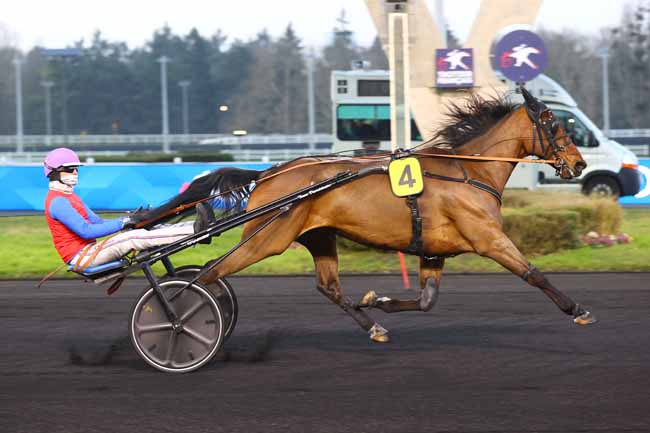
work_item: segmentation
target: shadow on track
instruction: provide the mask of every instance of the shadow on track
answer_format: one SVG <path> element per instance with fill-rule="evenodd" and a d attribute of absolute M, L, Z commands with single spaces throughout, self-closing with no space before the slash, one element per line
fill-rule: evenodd
<path fill-rule="evenodd" d="M 67 342 L 65 350 L 68 356 L 69 364 L 77 366 L 102 366 L 112 364 L 124 364 L 127 360 L 129 364 L 141 363 L 141 359 L 135 354 L 128 336 L 122 336 L 111 341 L 91 340 L 83 340 L 77 339 Z M 224 362 L 258 363 L 267 361 L 271 358 L 271 353 L 279 341 L 285 334 L 282 330 L 272 329 L 263 334 L 236 338 L 217 353 L 213 361 Z"/>

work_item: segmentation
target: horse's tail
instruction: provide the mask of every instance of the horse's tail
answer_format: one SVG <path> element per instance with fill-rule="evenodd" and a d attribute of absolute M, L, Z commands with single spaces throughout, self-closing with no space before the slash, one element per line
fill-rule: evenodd
<path fill-rule="evenodd" d="M 172 198 L 167 202 L 160 206 L 147 211 L 143 214 L 138 215 L 141 220 L 154 220 L 158 222 L 165 220 L 170 211 L 178 206 L 198 201 L 222 192 L 233 191 L 214 200 L 219 200 L 223 207 L 227 210 L 241 205 L 243 199 L 248 197 L 249 193 L 248 189 L 239 187 L 245 186 L 259 178 L 262 171 L 241 169 L 233 167 L 225 167 L 210 172 L 193 180 L 185 190 Z M 194 210 L 188 209 L 188 213 Z"/>

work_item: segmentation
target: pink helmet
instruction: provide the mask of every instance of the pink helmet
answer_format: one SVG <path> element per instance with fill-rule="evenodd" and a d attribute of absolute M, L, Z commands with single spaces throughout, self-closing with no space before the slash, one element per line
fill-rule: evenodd
<path fill-rule="evenodd" d="M 44 172 L 46 177 L 53 171 L 61 167 L 72 166 L 78 166 L 82 165 L 79 158 L 75 152 L 67 148 L 56 148 L 48 153 L 44 161 Z"/>

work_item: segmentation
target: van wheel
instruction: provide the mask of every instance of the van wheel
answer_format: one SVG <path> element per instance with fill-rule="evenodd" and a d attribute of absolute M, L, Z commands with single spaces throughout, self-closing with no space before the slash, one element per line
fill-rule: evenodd
<path fill-rule="evenodd" d="M 618 197 L 620 194 L 620 188 L 616 180 L 610 177 L 599 176 L 588 180 L 584 187 L 584 193 L 588 195 L 613 196 Z"/>

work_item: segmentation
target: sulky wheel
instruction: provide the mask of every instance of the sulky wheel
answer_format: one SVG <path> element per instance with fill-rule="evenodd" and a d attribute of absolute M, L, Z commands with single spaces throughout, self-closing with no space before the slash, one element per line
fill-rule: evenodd
<path fill-rule="evenodd" d="M 191 280 L 193 278 L 202 270 L 202 266 L 198 265 L 186 265 L 175 268 L 174 272 L 174 276 L 179 278 Z M 169 274 L 166 275 L 169 276 Z"/>
<path fill-rule="evenodd" d="M 137 352 L 148 364 L 161 371 L 168 372 L 187 372 L 195 370 L 208 362 L 218 351 L 224 340 L 224 321 L 221 306 L 217 298 L 211 291 L 196 283 L 179 292 L 190 281 L 174 278 L 162 281 L 159 284 L 165 294 L 173 297 L 170 302 L 179 320 L 175 330 L 167 315 L 162 304 L 153 288 L 146 289 L 139 297 L 131 310 L 129 331 L 132 343 Z"/>
<path fill-rule="evenodd" d="M 232 287 L 225 278 L 221 278 L 207 286 L 207 287 L 217 298 L 221 305 L 225 323 L 224 342 L 228 340 L 234 329 L 237 321 L 238 313 L 238 300 Z M 175 268 L 175 277 L 191 280 L 201 271 L 202 267 L 198 265 L 188 265 Z"/>

